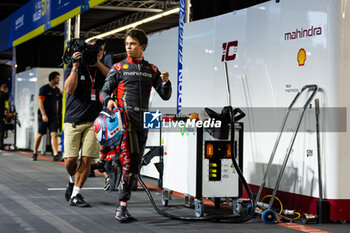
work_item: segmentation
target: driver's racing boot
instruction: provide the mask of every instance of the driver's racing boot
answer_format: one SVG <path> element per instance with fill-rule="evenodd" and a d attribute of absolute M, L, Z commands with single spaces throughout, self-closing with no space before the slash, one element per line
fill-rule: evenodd
<path fill-rule="evenodd" d="M 120 204 L 117 208 L 116 212 L 115 217 L 116 220 L 122 223 L 126 223 L 137 220 L 132 216 L 129 213 L 126 206 L 120 206 Z"/>

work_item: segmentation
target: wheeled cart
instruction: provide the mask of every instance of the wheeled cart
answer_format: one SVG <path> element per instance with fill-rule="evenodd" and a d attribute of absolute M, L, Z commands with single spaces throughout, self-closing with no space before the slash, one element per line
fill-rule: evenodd
<path fill-rule="evenodd" d="M 16 138 L 17 134 L 16 127 L 17 124 L 20 128 L 21 125 L 18 119 L 17 120 L 17 115 L 15 112 L 14 115 L 9 116 L 11 117 L 6 118 L 5 122 L 4 141 L 4 145 L 8 147 L 10 149 L 16 150 L 17 149 L 16 144 Z"/>
<path fill-rule="evenodd" d="M 237 173 L 233 165 L 231 156 L 236 155 L 236 159 L 241 169 L 243 164 L 243 123 L 235 123 L 234 144 L 235 153 L 231 153 L 231 125 L 228 125 L 228 129 L 227 138 L 219 139 L 215 135 L 218 129 L 206 128 L 188 128 L 184 129 L 180 132 L 163 132 L 164 158 L 163 156 L 164 167 L 162 180 L 163 184 L 162 202 L 163 206 L 167 206 L 173 191 L 179 192 L 185 194 L 185 202 L 189 207 L 194 205 L 195 217 L 200 217 L 204 215 L 204 211 L 203 198 L 210 198 L 214 199 L 216 205 L 220 205 L 220 199 L 224 198 L 232 200 L 233 210 L 233 214 L 238 215 L 240 212 L 240 205 L 237 201 L 242 196 L 242 186 Z"/>
<path fill-rule="evenodd" d="M 304 116 L 306 110 L 317 93 L 318 91 L 318 85 L 306 85 L 297 94 L 289 106 L 283 121 L 280 131 L 277 138 L 268 164 L 263 179 L 256 197 L 254 202 L 254 206 L 258 206 L 263 209 L 262 215 L 262 219 L 265 223 L 270 224 L 275 222 L 277 218 L 277 213 L 272 210 L 271 209 L 279 187 L 288 161 L 290 157 L 297 134 Z M 268 175 L 271 173 L 272 164 L 282 135 L 284 131 L 289 114 L 298 99 L 303 92 L 311 92 L 307 100 L 303 106 L 303 110 L 299 116 L 294 130 L 293 135 L 288 147 L 287 152 L 283 160 L 283 163 L 279 172 L 277 180 L 270 199 L 269 203 L 266 207 L 262 207 L 258 202 L 260 199 L 261 194 L 266 183 Z M 247 211 L 249 213 L 251 206 L 248 206 Z"/>

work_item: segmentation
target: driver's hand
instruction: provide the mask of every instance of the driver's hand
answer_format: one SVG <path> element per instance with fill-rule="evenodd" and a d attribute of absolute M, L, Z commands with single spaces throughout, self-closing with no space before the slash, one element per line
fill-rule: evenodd
<path fill-rule="evenodd" d="M 117 105 L 117 103 L 115 101 L 111 100 L 109 100 L 107 104 L 107 108 L 112 112 L 114 108 L 118 108 Z"/>

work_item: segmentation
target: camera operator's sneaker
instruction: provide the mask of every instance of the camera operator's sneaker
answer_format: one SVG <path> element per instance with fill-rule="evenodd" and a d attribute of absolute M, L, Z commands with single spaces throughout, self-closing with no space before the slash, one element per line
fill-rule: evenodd
<path fill-rule="evenodd" d="M 105 177 L 105 181 L 104 190 L 107 191 L 108 191 L 110 187 L 110 179 L 108 176 L 106 179 Z"/>
<path fill-rule="evenodd" d="M 129 213 L 126 206 L 120 206 L 120 204 L 117 208 L 116 212 L 115 217 L 116 220 L 122 223 L 127 223 L 132 221 L 136 221 L 136 218 L 135 218 L 129 214 Z"/>
<path fill-rule="evenodd" d="M 90 204 L 84 200 L 83 196 L 81 194 L 77 194 L 77 195 L 71 198 L 70 202 L 70 206 L 86 207 L 90 207 Z"/>
<path fill-rule="evenodd" d="M 32 161 L 37 161 L 37 158 L 38 154 L 37 153 L 33 153 L 32 157 Z"/>
<path fill-rule="evenodd" d="M 66 201 L 69 201 L 71 197 L 74 185 L 74 183 L 69 182 L 66 189 L 65 193 L 65 197 Z"/>
<path fill-rule="evenodd" d="M 53 162 L 63 162 L 64 160 L 61 156 L 57 155 L 54 155 L 53 158 Z"/>

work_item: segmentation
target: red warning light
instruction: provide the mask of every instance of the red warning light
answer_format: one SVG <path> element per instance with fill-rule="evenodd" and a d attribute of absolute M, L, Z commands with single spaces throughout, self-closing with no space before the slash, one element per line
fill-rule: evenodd
<path fill-rule="evenodd" d="M 207 158 L 211 158 L 213 155 L 213 145 L 211 144 L 207 144 L 206 147 L 206 156 Z"/>
<path fill-rule="evenodd" d="M 226 149 L 226 156 L 227 158 L 231 158 L 231 144 L 227 144 Z"/>

